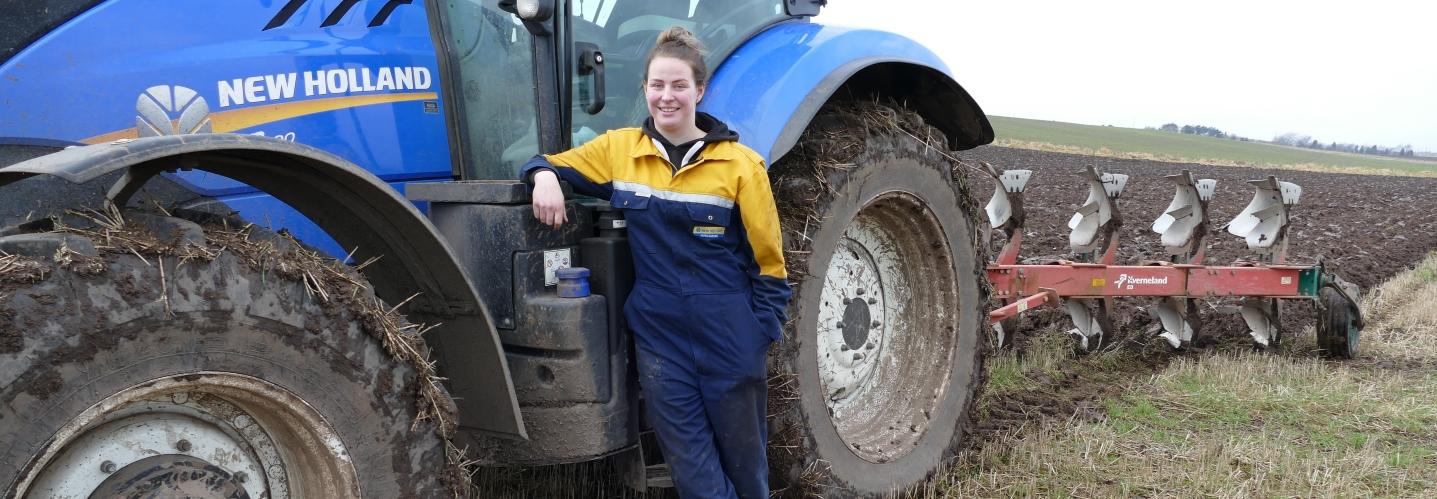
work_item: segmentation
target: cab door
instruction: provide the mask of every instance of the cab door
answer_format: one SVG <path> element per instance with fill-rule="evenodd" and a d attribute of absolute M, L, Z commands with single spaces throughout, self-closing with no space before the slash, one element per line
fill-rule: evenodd
<path fill-rule="evenodd" d="M 775 23 L 790 19 L 782 0 L 570 0 L 568 13 L 569 51 L 571 55 L 569 112 L 573 145 L 579 145 L 610 129 L 639 126 L 648 116 L 643 94 L 644 63 L 658 35 L 670 26 L 681 26 L 694 33 L 707 48 L 706 62 L 711 76 L 725 58 L 744 41 L 759 31 Z"/>
<path fill-rule="evenodd" d="M 437 28 L 434 35 L 441 54 L 441 68 L 445 77 L 444 99 L 450 122 L 448 133 L 451 145 L 455 176 L 462 179 L 479 180 L 513 179 L 519 165 L 540 151 L 536 122 L 538 99 L 536 100 L 533 44 L 536 40 L 515 15 L 500 8 L 500 0 L 446 0 L 432 3 Z"/>

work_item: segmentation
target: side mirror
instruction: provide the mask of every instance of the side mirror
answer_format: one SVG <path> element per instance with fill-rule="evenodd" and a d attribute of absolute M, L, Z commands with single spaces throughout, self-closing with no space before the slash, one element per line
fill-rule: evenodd
<path fill-rule="evenodd" d="M 525 21 L 541 23 L 549 20 L 552 16 L 554 9 L 554 0 L 499 0 L 498 7 L 502 10 L 512 13 L 518 16 L 521 20 Z"/>
<path fill-rule="evenodd" d="M 822 7 L 826 6 L 827 0 L 785 0 L 785 6 L 788 14 L 792 16 L 801 17 L 810 17 L 818 15 Z"/>
<path fill-rule="evenodd" d="M 537 37 L 547 37 L 552 33 L 549 22 L 553 15 L 555 0 L 499 0 L 497 5 L 499 9 L 517 16 L 523 23 L 526 29 L 533 35 Z"/>

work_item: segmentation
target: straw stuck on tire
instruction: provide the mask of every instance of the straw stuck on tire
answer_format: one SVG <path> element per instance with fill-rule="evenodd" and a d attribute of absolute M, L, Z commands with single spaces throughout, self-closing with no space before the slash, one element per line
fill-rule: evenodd
<path fill-rule="evenodd" d="M 966 173 L 950 160 L 940 134 L 911 112 L 879 103 L 834 104 L 817 116 L 795 150 L 771 169 L 784 226 L 787 263 L 795 289 L 784 340 L 771 356 L 771 467 L 775 488 L 789 494 L 838 491 L 865 496 L 902 490 L 925 481 L 959 447 L 983 375 L 984 313 L 988 305 L 982 272 L 985 259 L 980 249 Z"/>
<path fill-rule="evenodd" d="M 193 476 L 275 497 L 427 497 L 468 494 L 468 480 L 461 454 L 448 443 L 454 420 L 452 402 L 433 374 L 419 330 L 382 305 L 358 273 L 289 239 L 252 228 L 207 227 L 165 214 L 120 213 L 114 209 L 86 214 L 83 226 L 56 225 L 37 232 L 14 230 L 0 239 L 0 337 L 0 458 L 0 490 L 36 495 L 49 486 L 122 494 L 135 483 L 157 480 L 183 489 Z M 111 449 L 110 442 L 144 441 L 183 458 L 158 463 Z M 162 427 L 186 437 L 171 443 L 137 428 Z M 93 487 L 121 487 L 108 492 Z"/>

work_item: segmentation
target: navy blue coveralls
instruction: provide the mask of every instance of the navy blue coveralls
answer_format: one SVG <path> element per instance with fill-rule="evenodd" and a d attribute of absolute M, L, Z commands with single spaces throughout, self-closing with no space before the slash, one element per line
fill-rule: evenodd
<path fill-rule="evenodd" d="M 784 268 L 777 214 L 763 159 L 737 141 L 737 134 L 708 114 L 698 113 L 695 124 L 708 135 L 691 144 L 671 145 L 653 129 L 650 119 L 643 128 L 616 129 L 570 151 L 531 159 L 520 172 L 527 182 L 538 168 L 553 170 L 580 193 L 610 200 L 612 206 L 625 210 L 637 281 L 625 305 L 625 317 L 635 339 L 641 383 L 650 420 L 681 497 L 720 497 L 767 498 L 766 351 L 780 336 L 790 292 Z"/>

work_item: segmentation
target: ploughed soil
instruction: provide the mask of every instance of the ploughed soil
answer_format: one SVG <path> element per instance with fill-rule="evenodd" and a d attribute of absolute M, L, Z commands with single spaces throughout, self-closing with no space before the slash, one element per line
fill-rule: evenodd
<path fill-rule="evenodd" d="M 1205 265 L 1229 265 L 1240 259 L 1255 259 L 1243 240 L 1226 232 L 1222 227 L 1246 206 L 1256 191 L 1247 181 L 1274 176 L 1302 187 L 1300 202 L 1290 210 L 1288 262 L 1294 264 L 1324 263 L 1327 268 L 1366 291 L 1419 262 L 1437 246 L 1437 179 L 1292 171 L 1111 158 L 986 146 L 956 154 L 963 162 L 976 166 L 985 161 L 1000 169 L 1029 169 L 1035 172 L 1024 193 L 1026 226 L 1020 259 L 1070 259 L 1067 222 L 1088 193 L 1082 170 L 1091 164 L 1101 172 L 1123 173 L 1131 176 L 1117 204 L 1123 219 L 1117 264 L 1165 259 L 1158 236 L 1150 227 L 1174 197 L 1174 183 L 1163 177 L 1191 169 L 1196 178 L 1217 179 L 1216 192 L 1209 206 L 1210 225 Z M 1057 371 L 1028 373 L 1042 388 L 990 397 L 976 419 L 972 444 L 979 447 L 996 435 L 1050 419 L 1100 418 L 1102 400 L 1122 390 L 1126 379 L 1157 371 L 1178 356 L 1205 356 L 1216 350 L 1252 349 L 1247 327 L 1235 310 L 1236 300 L 1200 301 L 1202 325 L 1194 346 L 1175 352 L 1156 336 L 1158 326 L 1145 310 L 1155 299 L 1119 299 L 1114 322 L 1118 338 L 1116 362 L 1078 361 Z M 1316 356 L 1314 349 L 1293 347 L 1294 341 L 1316 318 L 1315 306 L 1306 301 L 1284 300 L 1282 319 L 1284 344 L 1274 355 Z M 1028 312 L 1013 343 L 1021 356 L 1027 342 L 1040 331 L 1065 330 L 1073 326 L 1061 309 L 1050 308 Z M 993 232 L 990 250 L 995 256 L 1004 242 L 1002 233 Z M 992 195 L 992 182 L 974 191 Z M 988 178 L 977 173 L 977 183 Z"/>
<path fill-rule="evenodd" d="M 1029 169 L 1035 172 L 1024 194 L 1027 215 L 1023 257 L 1065 255 L 1068 251 L 1068 221 L 1076 207 L 1086 199 L 1087 188 L 1081 172 L 1089 164 L 1102 172 L 1123 173 L 1130 177 L 1118 203 L 1124 222 L 1118 261 L 1128 263 L 1163 257 L 1157 234 L 1151 231 L 1151 225 L 1173 199 L 1174 185 L 1164 177 L 1187 169 L 1197 178 L 1217 179 L 1216 191 L 1208 209 L 1214 226 L 1210 229 L 1207 265 L 1225 265 L 1241 258 L 1254 258 L 1242 240 L 1220 228 L 1247 205 L 1256 190 L 1246 182 L 1271 176 L 1302 186 L 1301 200 L 1290 212 L 1289 261 L 1302 265 L 1320 260 L 1347 280 L 1367 290 L 1421 260 L 1437 243 L 1437 178 L 1360 175 L 1233 167 L 1098 157 L 986 146 L 956 154 L 961 160 L 973 164 L 985 161 L 1001 169 Z"/>

